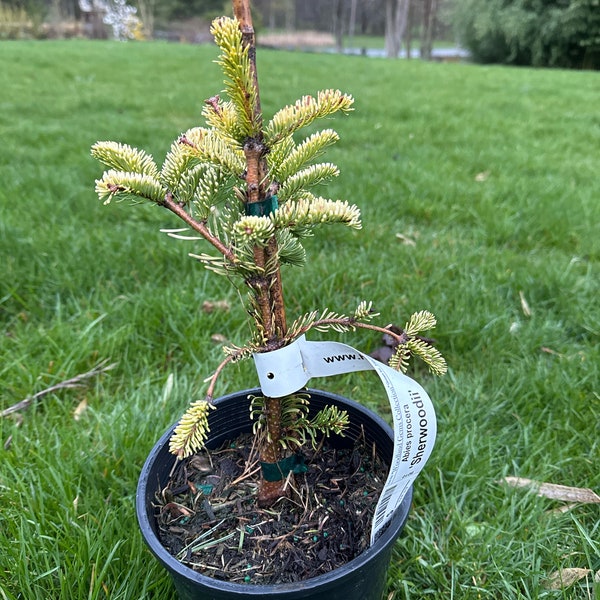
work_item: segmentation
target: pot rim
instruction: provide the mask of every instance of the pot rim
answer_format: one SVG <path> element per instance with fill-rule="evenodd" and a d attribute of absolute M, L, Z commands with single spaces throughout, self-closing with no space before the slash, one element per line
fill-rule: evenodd
<path fill-rule="evenodd" d="M 248 596 L 267 596 L 300 589 L 309 591 L 340 579 L 358 569 L 395 542 L 407 521 L 412 500 L 413 488 L 410 488 L 389 524 L 373 544 L 352 560 L 329 572 L 299 582 L 261 585 L 229 582 L 207 576 L 200 573 L 182 563 L 169 553 L 154 533 L 146 501 L 149 482 L 148 474 L 160 450 L 167 444 L 175 425 L 172 425 L 161 437 L 152 448 L 141 471 L 136 493 L 136 512 L 139 525 L 146 543 L 151 551 L 167 570 L 184 576 L 195 583 L 227 592 L 242 594 Z M 325 397 L 328 399 L 342 401 L 359 411 L 366 414 L 393 439 L 393 432 L 390 426 L 376 413 L 354 400 L 326 391 L 310 388 L 307 392 Z M 216 399 L 213 403 L 217 405 L 230 399 L 244 395 L 261 394 L 259 387 L 231 393 Z"/>

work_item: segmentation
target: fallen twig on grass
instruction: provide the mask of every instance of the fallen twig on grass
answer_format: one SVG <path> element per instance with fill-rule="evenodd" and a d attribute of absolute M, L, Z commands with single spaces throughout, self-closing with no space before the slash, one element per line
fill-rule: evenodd
<path fill-rule="evenodd" d="M 108 360 L 104 359 L 89 371 L 75 376 L 69 379 L 51 386 L 5 409 L 0 412 L 0 417 L 4 417 L 27 408 L 35 401 L 50 393 L 63 389 L 82 387 L 83 381 L 110 370 L 115 367 L 117 363 L 107 364 Z"/>
<path fill-rule="evenodd" d="M 600 503 L 600 497 L 593 490 L 586 488 L 578 488 L 556 484 L 541 482 L 525 478 L 508 476 L 503 478 L 500 482 L 513 487 L 533 489 L 540 496 L 555 500 L 579 503 Z"/>

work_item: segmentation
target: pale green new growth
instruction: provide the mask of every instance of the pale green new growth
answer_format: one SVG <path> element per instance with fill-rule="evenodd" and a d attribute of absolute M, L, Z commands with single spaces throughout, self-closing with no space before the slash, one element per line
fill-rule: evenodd
<path fill-rule="evenodd" d="M 241 177 L 245 167 L 243 152 L 227 138 L 222 136 L 219 130 L 199 128 L 196 128 L 185 133 L 180 140 L 183 144 L 189 144 L 189 151 L 191 156 L 202 162 L 207 162 L 225 168 L 232 176 Z"/>
<path fill-rule="evenodd" d="M 157 177 L 158 170 L 152 156 L 141 150 L 136 149 L 126 144 L 122 144 L 112 141 L 96 142 L 92 147 L 92 155 L 107 166 L 115 171 L 132 172 Z"/>
<path fill-rule="evenodd" d="M 419 338 L 418 335 L 422 332 L 433 329 L 436 325 L 436 319 L 434 315 L 428 311 L 421 311 L 413 314 L 405 326 L 404 333 L 406 338 L 399 343 L 394 354 L 388 363 L 391 367 L 401 371 L 406 372 L 410 356 L 414 354 L 420 357 L 428 366 L 431 372 L 437 375 L 444 375 L 447 371 L 447 365 L 445 360 L 441 354 L 429 341 Z"/>
<path fill-rule="evenodd" d="M 248 48 L 243 46 L 242 38 L 238 23 L 236 20 L 223 17 L 212 22 L 211 31 L 216 43 L 222 51 L 218 63 L 222 69 L 225 79 L 226 89 L 229 96 L 237 113 L 235 127 L 229 134 L 239 131 L 239 142 L 242 143 L 244 137 L 252 137 L 258 133 L 261 123 L 256 121 L 256 108 L 258 100 L 256 88 L 253 84 L 251 66 L 248 54 Z"/>
<path fill-rule="evenodd" d="M 362 321 L 367 322 L 373 318 L 380 315 L 372 310 L 372 301 L 361 301 L 355 311 L 354 315 L 354 319 L 358 321 Z"/>
<path fill-rule="evenodd" d="M 315 225 L 326 223 L 342 223 L 352 228 L 361 229 L 360 212 L 356 205 L 351 205 L 346 201 L 334 201 L 309 195 L 296 201 L 291 201 L 281 206 L 271 217 L 276 228 L 288 228 L 291 232 L 300 237 L 304 236 L 310 233 Z"/>
<path fill-rule="evenodd" d="M 296 174 L 313 160 L 323 153 L 326 148 L 339 140 L 338 134 L 333 129 L 328 129 L 312 134 L 296 147 L 291 135 L 287 140 L 276 145 L 275 148 L 268 158 L 272 176 L 276 180 L 284 184 L 288 178 Z"/>
<path fill-rule="evenodd" d="M 109 204 L 114 197 L 120 200 L 130 200 L 136 202 L 140 202 L 146 200 L 158 203 L 163 201 L 166 191 L 158 179 L 149 175 L 140 174 L 135 172 L 127 172 L 117 171 L 110 169 L 104 173 L 102 179 L 96 181 L 96 186 L 95 190 L 99 197 L 105 204 Z"/>
<path fill-rule="evenodd" d="M 189 171 L 195 161 L 192 157 L 189 147 L 176 140 L 171 145 L 171 147 L 164 160 L 160 174 L 161 180 L 170 190 L 177 190 L 180 184 L 182 176 Z"/>
<path fill-rule="evenodd" d="M 296 199 L 309 188 L 313 186 L 324 182 L 339 175 L 339 171 L 337 167 L 331 163 L 320 163 L 322 164 L 311 165 L 299 171 L 285 180 L 280 189 L 278 194 L 280 202 L 284 203 L 289 200 Z"/>
<path fill-rule="evenodd" d="M 413 314 L 405 326 L 405 331 L 407 335 L 412 336 L 424 331 L 428 331 L 436 327 L 437 321 L 434 315 L 428 311 L 424 310 Z"/>
<path fill-rule="evenodd" d="M 180 458 L 184 458 L 190 455 L 198 448 L 202 447 L 207 438 L 208 432 L 208 412 L 216 407 L 204 400 L 199 400 L 192 403 L 178 424 L 170 441 L 170 451 L 175 454 Z"/>
<path fill-rule="evenodd" d="M 413 337 L 407 344 L 408 348 L 412 354 L 419 356 L 428 366 L 431 372 L 436 375 L 444 375 L 447 371 L 447 365 L 445 360 L 437 348 L 426 342 Z"/>
<path fill-rule="evenodd" d="M 265 129 L 265 139 L 268 144 L 273 145 L 290 136 L 300 129 L 308 125 L 317 119 L 328 116 L 338 111 L 348 112 L 352 109 L 353 99 L 351 95 L 344 94 L 340 91 L 330 89 L 318 92 L 317 97 L 309 96 L 304 96 L 293 105 L 287 106 L 276 113 Z"/>
<path fill-rule="evenodd" d="M 250 216 L 244 216 L 233 225 L 233 232 L 237 240 L 242 243 L 262 246 L 266 246 L 274 231 L 274 227 L 272 221 L 268 217 Z"/>
<path fill-rule="evenodd" d="M 221 137 L 234 147 L 238 145 L 241 149 L 241 144 L 248 135 L 242 126 L 239 119 L 239 114 L 233 102 L 222 102 L 218 95 L 209 100 L 203 108 L 202 115 L 208 125 L 218 131 Z"/>

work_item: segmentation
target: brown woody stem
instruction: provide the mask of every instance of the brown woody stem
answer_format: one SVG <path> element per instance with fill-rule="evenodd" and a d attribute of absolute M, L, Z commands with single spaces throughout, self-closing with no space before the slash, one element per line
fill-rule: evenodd
<path fill-rule="evenodd" d="M 252 119 L 254 134 L 245 141 L 244 148 L 246 163 L 246 202 L 250 204 L 264 201 L 268 194 L 268 168 L 266 159 L 267 149 L 263 140 L 262 124 L 263 124 L 256 64 L 256 45 L 249 0 L 233 0 L 233 11 L 242 32 L 242 41 L 248 52 L 255 96 Z M 287 330 L 281 278 L 279 268 L 277 240 L 272 237 L 266 247 L 255 246 L 254 251 L 254 258 L 257 265 L 263 269 L 264 274 L 247 280 L 247 284 L 255 294 L 258 310 L 257 316 L 267 341 L 272 342 L 284 336 Z M 267 433 L 260 452 L 262 462 L 277 463 L 282 457 L 280 442 L 281 432 L 281 400 L 277 398 L 266 398 L 264 411 Z M 257 501 L 266 507 L 285 495 L 284 481 L 269 482 L 262 478 Z M 277 265 L 273 272 L 272 265 Z"/>
<path fill-rule="evenodd" d="M 228 248 L 216 237 L 209 231 L 205 224 L 194 219 L 191 215 L 186 212 L 184 208 L 174 201 L 170 195 L 167 195 L 161 205 L 175 214 L 180 218 L 195 231 L 199 233 L 221 253 L 227 259 L 232 263 L 238 262 L 233 252 Z"/>

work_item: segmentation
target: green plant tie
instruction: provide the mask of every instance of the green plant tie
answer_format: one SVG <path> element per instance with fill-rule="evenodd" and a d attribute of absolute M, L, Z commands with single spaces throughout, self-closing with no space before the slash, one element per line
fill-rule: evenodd
<path fill-rule="evenodd" d="M 305 473 L 308 469 L 303 456 L 300 454 L 295 454 L 275 463 L 270 463 L 262 462 L 260 463 L 264 480 L 269 481 L 269 482 L 280 481 L 286 478 L 290 472 L 297 474 Z"/>
<path fill-rule="evenodd" d="M 246 203 L 245 208 L 246 215 L 255 216 L 267 216 L 274 212 L 278 207 L 278 198 L 276 195 L 272 195 L 259 202 Z"/>

